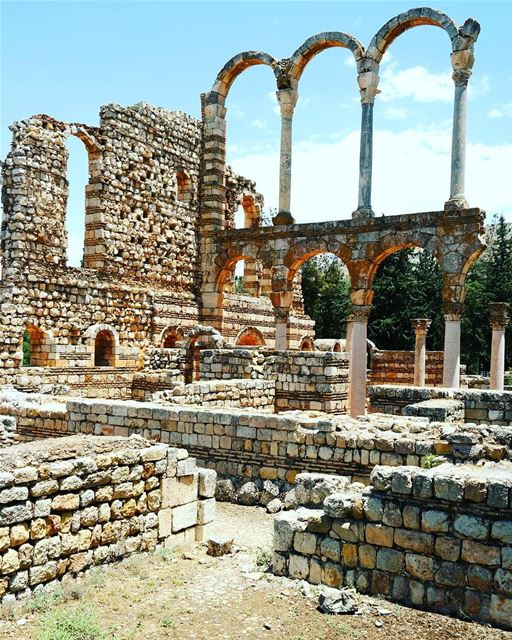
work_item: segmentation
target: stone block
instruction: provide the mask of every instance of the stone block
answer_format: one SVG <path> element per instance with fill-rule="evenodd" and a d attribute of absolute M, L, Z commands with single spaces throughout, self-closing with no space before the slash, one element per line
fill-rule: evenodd
<path fill-rule="evenodd" d="M 215 511 L 216 503 L 215 498 L 210 498 L 203 500 L 199 500 L 197 504 L 198 511 L 197 516 L 197 523 L 200 525 L 204 525 L 209 523 L 213 521 L 215 517 Z"/>
<path fill-rule="evenodd" d="M 433 533 L 448 532 L 450 516 L 447 511 L 433 510 L 430 509 L 423 512 L 421 518 L 421 527 L 424 532 Z"/>
<path fill-rule="evenodd" d="M 380 570 L 392 573 L 400 573 L 404 563 L 404 553 L 393 549 L 383 548 L 378 550 L 377 557 L 376 568 Z"/>
<path fill-rule="evenodd" d="M 175 533 L 187 528 L 195 526 L 197 522 L 197 502 L 190 502 L 190 503 L 179 506 L 173 508 L 172 519 L 172 532 Z"/>
<path fill-rule="evenodd" d="M 394 541 L 397 546 L 419 553 L 430 554 L 433 552 L 434 546 L 434 536 L 430 534 L 416 531 L 411 531 L 403 529 L 394 529 Z"/>
<path fill-rule="evenodd" d="M 294 554 L 290 554 L 289 559 L 289 573 L 290 577 L 300 579 L 306 579 L 309 574 L 309 559 L 301 555 Z"/>
<path fill-rule="evenodd" d="M 457 515 L 454 520 L 454 530 L 462 536 L 474 539 L 483 540 L 487 538 L 489 531 L 489 523 L 478 516 L 466 515 Z"/>
<path fill-rule="evenodd" d="M 198 471 L 198 495 L 203 498 L 211 498 L 215 497 L 215 491 L 217 478 L 217 474 L 215 470 L 209 469 L 200 468 Z"/>
<path fill-rule="evenodd" d="M 378 546 L 389 547 L 393 547 L 393 540 L 394 530 L 393 528 L 378 524 L 366 524 L 365 533 L 366 542 Z"/>
<path fill-rule="evenodd" d="M 496 546 L 486 545 L 470 540 L 464 540 L 462 544 L 462 552 L 461 556 L 464 561 L 475 564 L 479 564 L 489 566 L 499 566 L 501 562 L 501 557 L 500 548 Z"/>

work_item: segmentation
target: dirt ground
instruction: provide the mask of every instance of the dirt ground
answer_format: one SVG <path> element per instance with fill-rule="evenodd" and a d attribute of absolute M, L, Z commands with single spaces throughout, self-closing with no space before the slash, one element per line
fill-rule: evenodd
<path fill-rule="evenodd" d="M 261 564 L 268 560 L 272 533 L 272 518 L 260 509 L 220 503 L 217 509 L 216 532 L 233 534 L 238 552 L 220 559 L 207 556 L 203 547 L 134 556 L 118 564 L 92 571 L 74 587 L 52 596 L 39 596 L 14 608 L 4 610 L 0 622 L 0 638 L 12 640 L 52 640 L 108 638 L 114 640 L 201 639 L 342 640 L 512 640 L 512 633 L 399 606 L 376 598 L 356 596 L 360 614 L 345 616 L 329 616 L 316 611 L 317 598 L 308 598 L 301 583 L 267 574 Z M 49 635 L 44 623 L 50 610 L 62 617 L 84 610 L 93 614 L 102 630 L 102 635 Z"/>

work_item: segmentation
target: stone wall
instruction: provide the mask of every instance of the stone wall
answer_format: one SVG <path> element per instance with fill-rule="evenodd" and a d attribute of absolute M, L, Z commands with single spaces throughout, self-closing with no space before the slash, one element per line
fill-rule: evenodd
<path fill-rule="evenodd" d="M 371 361 L 371 368 L 369 374 L 369 384 L 397 384 L 412 385 L 414 382 L 414 367 L 415 355 L 414 351 L 373 351 Z M 426 384 L 430 386 L 441 386 L 443 381 L 443 352 L 433 352 L 431 351 L 426 353 Z"/>
<path fill-rule="evenodd" d="M 395 601 L 432 611 L 468 618 L 512 629 L 512 466 L 508 464 L 485 467 L 444 465 L 430 470 L 405 467 L 395 469 L 375 467 L 370 479 L 373 486 L 364 491 L 352 486 L 326 497 L 320 509 L 302 509 L 277 515 L 275 520 L 273 569 L 275 573 L 335 587 L 345 586 L 354 587 L 360 592 L 382 595 Z"/>
<path fill-rule="evenodd" d="M 229 380 L 207 380 L 189 384 L 176 384 L 172 390 L 163 391 L 153 394 L 152 401 L 166 404 L 189 405 L 198 405 L 204 407 L 214 407 L 253 408 L 259 411 L 274 411 L 275 397 L 275 382 L 264 380 L 231 379 Z"/>
<path fill-rule="evenodd" d="M 31 339 L 32 365 L 93 367 L 95 328 L 105 324 L 114 341 L 115 366 L 140 366 L 144 349 L 151 345 L 159 347 L 164 330 L 174 326 L 184 333 L 200 323 L 201 297 L 199 247 L 202 231 L 199 212 L 199 193 L 202 134 L 201 122 L 190 116 L 141 103 L 130 107 L 109 104 L 100 109 L 99 127 L 58 121 L 48 115 L 37 115 L 12 124 L 12 147 L 2 167 L 2 200 L 4 212 L 1 236 L 3 277 L 0 288 L 0 366 L 9 369 L 21 365 L 23 332 L 28 329 Z M 89 180 L 85 192 L 85 238 L 82 268 L 68 267 L 68 242 L 66 226 L 68 191 L 66 142 L 71 135 L 83 141 L 88 156 Z M 261 326 L 271 346 L 276 328 L 269 299 L 230 295 L 223 330 L 226 336 L 237 335 L 250 317 L 251 325 Z M 233 175 L 229 198 L 235 210 L 242 198 L 260 199 L 253 182 Z M 311 319 L 293 318 L 295 325 L 311 326 Z"/>
<path fill-rule="evenodd" d="M 340 414 L 346 412 L 348 389 L 348 355 L 343 353 L 323 352 L 278 352 L 274 355 L 267 357 L 266 365 L 267 377 L 276 383 L 276 411 L 299 410 L 313 410 Z"/>
<path fill-rule="evenodd" d="M 275 415 L 263 412 L 188 406 L 171 406 L 158 403 L 129 401 L 98 401 L 78 398 L 59 403 L 54 400 L 41 405 L 41 397 L 28 395 L 23 398 L 0 398 L 0 414 L 16 417 L 18 438 L 30 439 L 78 433 L 111 436 L 128 436 L 134 434 L 187 449 L 204 466 L 215 469 L 221 475 L 249 479 L 276 480 L 281 486 L 293 482 L 297 472 L 310 471 L 344 475 L 366 482 L 374 466 L 422 465 L 438 454 L 457 461 L 499 460 L 512 458 L 512 441 L 507 430 L 490 426 L 483 428 L 429 423 L 427 419 L 386 416 L 370 416 L 356 420 L 346 416 L 313 416 L 309 413 L 293 412 Z"/>
<path fill-rule="evenodd" d="M 464 406 L 464 421 L 468 423 L 508 425 L 512 425 L 512 391 L 492 391 L 476 389 L 447 389 L 389 386 L 379 386 L 375 385 L 368 388 L 371 406 L 374 411 L 397 415 L 403 415 L 406 407 L 425 401 L 449 399 L 462 402 Z"/>
<path fill-rule="evenodd" d="M 238 379 L 251 378 L 251 374 L 253 369 L 253 359 L 254 355 L 253 350 L 240 348 L 235 349 L 203 349 L 200 353 L 200 379 L 210 380 L 227 379 Z"/>
<path fill-rule="evenodd" d="M 1 560 L 0 595 L 5 598 L 25 596 L 39 586 L 79 575 L 88 568 L 117 560 L 138 551 L 152 550 L 159 545 L 171 546 L 184 541 L 202 539 L 206 532 L 205 527 L 214 517 L 215 474 L 211 471 L 197 469 L 195 460 L 188 457 L 187 451 L 149 442 L 139 438 L 98 438 L 90 436 L 75 436 L 63 439 L 12 446 L 0 452 L 0 554 Z"/>

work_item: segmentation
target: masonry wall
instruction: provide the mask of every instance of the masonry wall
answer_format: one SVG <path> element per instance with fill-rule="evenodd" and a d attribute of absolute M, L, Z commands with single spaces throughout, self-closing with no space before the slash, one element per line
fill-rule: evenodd
<path fill-rule="evenodd" d="M 266 367 L 268 379 L 275 380 L 276 388 L 276 411 L 301 410 L 314 410 L 329 413 L 345 413 L 347 404 L 349 367 L 347 354 L 328 352 L 278 352 L 274 355 L 267 358 Z"/>
<path fill-rule="evenodd" d="M 99 401 L 87 399 L 71 399 L 64 403 L 41 405 L 37 396 L 32 403 L 28 395 L 24 400 L 5 400 L 0 403 L 0 414 L 16 418 L 18 439 L 30 439 L 79 433 L 110 436 L 126 436 L 137 434 L 149 439 L 184 448 L 204 466 L 214 469 L 221 475 L 276 481 L 281 485 L 293 482 L 298 472 L 307 471 L 345 475 L 367 483 L 371 470 L 377 465 L 396 466 L 425 464 L 427 456 L 442 455 L 457 461 L 498 460 L 512 458 L 511 443 L 499 427 L 487 427 L 484 434 L 477 428 L 450 426 L 447 431 L 429 426 L 428 421 L 382 416 L 372 420 L 355 420 L 346 416 L 314 417 L 302 414 L 280 415 L 231 408 L 227 410 L 203 407 L 167 406 L 155 403 Z"/>
<path fill-rule="evenodd" d="M 372 384 L 399 384 L 410 385 L 414 384 L 414 367 L 415 355 L 414 351 L 376 351 L 372 353 L 371 368 L 369 375 L 369 382 Z M 443 379 L 443 352 L 427 352 L 426 357 L 426 384 L 430 386 L 441 386 Z"/>
<path fill-rule="evenodd" d="M 510 467 L 497 468 L 457 467 L 445 465 L 432 470 L 405 467 L 397 469 L 378 467 L 372 472 L 370 490 L 363 494 L 351 488 L 327 496 L 320 510 L 303 509 L 277 515 L 275 520 L 273 569 L 275 573 L 335 587 L 345 586 L 354 587 L 360 592 L 382 595 L 398 602 L 429 610 L 459 616 L 512 629 L 512 504 Z"/>
<path fill-rule="evenodd" d="M 103 438 L 76 436 L 39 443 L 15 445 L 0 452 L 0 556 L 1 560 L 0 595 L 26 596 L 36 587 L 77 576 L 90 567 L 116 561 L 135 552 L 151 550 L 159 545 L 170 546 L 187 540 L 202 539 L 208 522 L 214 519 L 215 472 L 198 470 L 194 459 L 188 457 L 187 451 L 149 442 L 139 438 Z"/>
<path fill-rule="evenodd" d="M 93 365 L 94 346 L 86 332 L 98 324 L 108 325 L 117 337 L 116 355 L 120 366 L 136 366 L 148 345 L 159 346 L 160 335 L 169 326 L 179 326 L 185 333 L 199 322 L 200 299 L 199 252 L 200 233 L 198 196 L 202 138 L 201 122 L 190 116 L 141 103 L 130 107 L 107 105 L 101 108 L 99 127 L 60 122 L 46 115 L 37 115 L 12 124 L 12 147 L 2 167 L 2 200 L 4 211 L 1 239 L 3 278 L 0 288 L 0 366 L 7 369 L 19 366 L 22 358 L 21 344 L 24 331 L 29 326 L 42 339 L 36 350 L 49 355 L 46 365 L 68 367 Z M 66 140 L 74 135 L 84 142 L 89 162 L 89 180 L 85 195 L 85 242 L 82 268 L 68 267 L 66 223 L 68 193 Z M 269 301 L 231 295 L 225 325 L 227 335 L 236 335 L 250 316 L 252 325 L 263 325 L 269 342 L 273 340 L 275 323 L 268 318 Z M 236 176 L 229 193 L 234 207 L 243 196 L 258 199 L 254 183 Z"/>
<path fill-rule="evenodd" d="M 476 389 L 461 389 L 457 390 L 447 389 L 387 386 L 375 386 L 368 387 L 368 392 L 372 410 L 397 415 L 402 415 L 406 406 L 427 400 L 442 399 L 452 399 L 462 401 L 464 405 L 464 421 L 468 423 L 510 425 L 512 424 L 512 392 L 508 391 L 501 392 Z"/>

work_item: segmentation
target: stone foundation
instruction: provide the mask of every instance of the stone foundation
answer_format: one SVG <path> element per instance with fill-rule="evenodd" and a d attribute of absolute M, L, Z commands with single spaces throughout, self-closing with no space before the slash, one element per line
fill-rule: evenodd
<path fill-rule="evenodd" d="M 410 385 L 414 384 L 414 375 L 415 351 L 384 351 L 373 351 L 371 359 L 371 367 L 368 380 L 370 384 L 377 385 L 385 384 L 404 385 Z M 426 384 L 429 386 L 441 386 L 443 382 L 443 352 L 426 352 L 426 362 L 425 366 Z"/>
<path fill-rule="evenodd" d="M 275 573 L 335 587 L 346 586 L 354 587 L 360 592 L 381 595 L 394 601 L 421 608 L 489 623 L 512 630 L 512 465 L 502 464 L 485 467 L 443 465 L 431 470 L 406 467 L 396 469 L 376 467 L 371 476 L 372 486 L 363 491 L 355 485 L 340 490 L 331 482 L 331 493 L 317 509 L 302 509 L 277 515 L 275 520 L 273 569 Z"/>
<path fill-rule="evenodd" d="M 215 516 L 215 471 L 197 469 L 196 462 L 185 450 L 152 443 L 140 438 L 101 438 L 90 436 L 75 436 L 56 440 L 12 446 L 0 452 L 0 556 L 1 564 L 0 593 L 4 598 L 25 596 L 38 587 L 79 575 L 88 568 L 118 560 L 135 552 L 150 550 L 160 545 L 167 547 L 187 541 L 202 540 L 206 526 Z"/>

